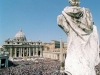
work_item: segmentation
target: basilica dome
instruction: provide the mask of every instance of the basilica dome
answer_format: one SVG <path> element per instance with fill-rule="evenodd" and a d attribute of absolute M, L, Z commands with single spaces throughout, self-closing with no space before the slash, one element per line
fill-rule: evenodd
<path fill-rule="evenodd" d="M 14 39 L 18 41 L 26 41 L 26 37 L 22 31 L 21 29 L 17 34 L 16 34 Z"/>

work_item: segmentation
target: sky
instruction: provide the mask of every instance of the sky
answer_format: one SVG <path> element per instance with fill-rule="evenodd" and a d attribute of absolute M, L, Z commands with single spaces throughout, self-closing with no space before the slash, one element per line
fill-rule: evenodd
<path fill-rule="evenodd" d="M 22 29 L 23 32 L 26 36 L 27 40 L 37 41 L 40 40 L 43 42 L 50 42 L 52 40 L 57 40 L 59 41 L 61 37 L 62 39 L 62 40 L 66 42 L 67 40 L 67 36 L 64 32 L 59 26 L 58 28 L 57 21 L 57 16 L 61 14 L 62 10 L 67 6 L 69 6 L 68 0 L 0 0 L 0 45 L 3 44 L 4 41 L 9 38 L 14 38 L 14 37 L 19 30 Z M 82 7 L 89 8 L 92 14 L 93 18 L 93 20 L 98 29 L 98 33 L 100 34 L 100 4 L 100 0 L 80 0 L 81 4 L 79 5 Z"/>

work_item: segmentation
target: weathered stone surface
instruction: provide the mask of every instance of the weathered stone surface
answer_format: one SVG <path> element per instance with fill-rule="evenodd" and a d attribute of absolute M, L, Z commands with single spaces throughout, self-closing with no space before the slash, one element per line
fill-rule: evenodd
<path fill-rule="evenodd" d="M 100 62 L 99 64 L 95 66 L 96 74 L 96 75 L 100 75 Z"/>
<path fill-rule="evenodd" d="M 65 62 L 65 72 L 69 74 L 70 75 L 96 75 L 95 68 L 96 64 L 97 66 L 99 62 L 99 41 L 97 29 L 93 22 L 91 13 L 90 13 L 89 9 L 82 7 L 78 7 L 80 2 L 78 1 L 80 0 L 69 0 L 69 3 L 72 5 L 70 6 L 65 7 L 63 11 L 62 10 L 62 14 L 57 17 L 57 22 L 60 27 L 64 30 L 68 37 L 67 55 Z"/>

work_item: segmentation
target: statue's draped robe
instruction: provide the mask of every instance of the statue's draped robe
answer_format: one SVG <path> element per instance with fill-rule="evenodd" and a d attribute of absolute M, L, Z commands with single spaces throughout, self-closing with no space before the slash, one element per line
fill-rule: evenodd
<path fill-rule="evenodd" d="M 94 70 L 96 65 L 99 63 L 99 43 L 97 29 L 95 25 L 93 25 L 92 17 L 91 14 L 88 9 L 84 8 L 76 7 L 66 7 L 62 12 L 62 14 L 58 16 L 57 21 L 59 26 L 64 30 L 68 37 L 67 54 L 65 62 L 65 69 L 66 73 L 71 73 L 73 75 L 96 75 L 95 70 Z"/>

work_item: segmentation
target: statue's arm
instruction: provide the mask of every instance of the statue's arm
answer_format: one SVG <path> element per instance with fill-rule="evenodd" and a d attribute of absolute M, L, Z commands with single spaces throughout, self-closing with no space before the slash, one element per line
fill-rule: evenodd
<path fill-rule="evenodd" d="M 92 15 L 89 10 L 90 9 L 86 9 L 86 15 L 87 19 L 86 17 L 88 28 L 93 29 L 93 22 Z"/>
<path fill-rule="evenodd" d="M 63 23 L 63 18 L 62 20 L 63 16 L 62 15 L 58 15 L 57 20 L 57 22 L 58 26 L 62 27 Z"/>
<path fill-rule="evenodd" d="M 62 14 L 58 16 L 57 19 L 57 23 L 59 27 L 63 30 L 64 30 L 64 31 L 67 35 L 69 31 L 69 27 L 67 22 Z"/>

